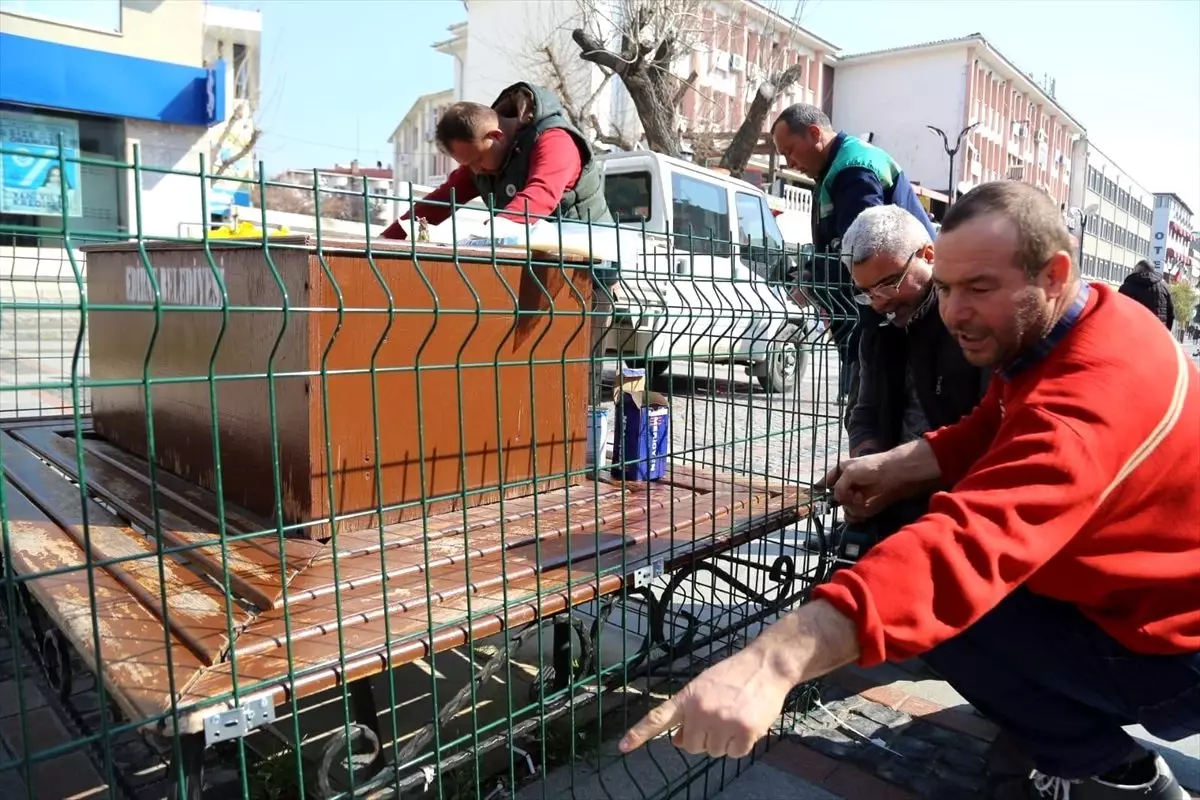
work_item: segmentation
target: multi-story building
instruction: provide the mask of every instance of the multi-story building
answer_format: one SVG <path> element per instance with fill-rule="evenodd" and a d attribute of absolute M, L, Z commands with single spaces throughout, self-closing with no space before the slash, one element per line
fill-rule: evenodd
<path fill-rule="evenodd" d="M 237 175 L 253 157 L 253 105 L 257 96 L 260 14 L 210 6 L 200 0 L 174 0 L 168 3 L 134 3 L 115 0 L 63 3 L 46 0 L 2 0 L 0 14 L 0 147 L 21 152 L 4 154 L 0 221 L 7 225 L 58 228 L 65 180 L 67 213 L 80 238 L 90 231 L 100 233 L 127 232 L 137 226 L 136 196 L 141 195 L 141 232 L 148 235 L 179 235 L 180 224 L 200 222 L 229 204 L 233 191 L 219 184 L 208 209 L 203 208 L 198 178 L 143 171 L 135 188 L 133 171 L 104 165 L 98 161 L 132 162 L 136 148 L 142 164 L 197 172 L 202 154 L 210 171 Z M 8 236 L 0 244 L 55 246 L 54 237 Z M 88 164 L 66 162 L 65 176 L 59 162 L 59 140 L 64 158 L 89 158 Z"/>
<path fill-rule="evenodd" d="M 1120 284 L 1140 259 L 1149 257 L 1154 196 L 1123 170 L 1087 137 L 1077 141 L 1072 153 L 1072 179 L 1068 206 L 1079 213 L 1068 211 L 1067 218 L 1074 234 L 1082 237 L 1081 247 L 1082 253 L 1081 270 L 1088 279 Z"/>
<path fill-rule="evenodd" d="M 453 61 L 453 73 L 454 71 L 452 102 L 457 102 L 464 99 L 464 73 L 466 65 L 468 40 L 468 23 L 464 21 L 448 26 L 448 32 L 451 38 L 435 43 L 432 47 L 436 52 L 450 56 Z"/>
<path fill-rule="evenodd" d="M 857 134 L 872 133 L 874 143 L 893 154 L 914 182 L 960 194 L 983 182 L 1003 178 L 1016 179 L 1045 189 L 1060 205 L 1069 202 L 1073 142 L 1084 135 L 1086 129 L 1056 101 L 1051 80 L 1042 86 L 1010 61 L 978 33 L 962 38 L 838 57 L 834 88 L 833 121 L 838 128 Z M 950 186 L 951 159 L 942 140 L 929 126 L 943 130 L 952 149 L 964 129 L 963 145 L 954 156 L 954 186 Z"/>
<path fill-rule="evenodd" d="M 1155 193 L 1151 243 L 1151 256 L 1156 268 L 1172 278 L 1190 273 L 1194 264 L 1190 252 L 1193 236 L 1193 212 L 1187 204 L 1175 193 Z"/>
<path fill-rule="evenodd" d="M 454 89 L 419 96 L 388 140 L 393 146 L 396 182 L 400 193 L 406 192 L 405 187 L 398 185 L 407 182 L 422 186 L 438 186 L 456 166 L 451 158 L 439 150 L 435 137 L 436 124 L 444 110 L 454 102 Z"/>

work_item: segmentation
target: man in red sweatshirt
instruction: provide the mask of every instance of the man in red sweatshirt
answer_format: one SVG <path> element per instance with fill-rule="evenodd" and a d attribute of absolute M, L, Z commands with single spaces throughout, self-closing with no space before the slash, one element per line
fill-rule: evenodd
<path fill-rule="evenodd" d="M 1200 373 L 1157 319 L 1107 286 L 1082 283 L 1059 211 L 1046 194 L 1025 184 L 1005 181 L 978 186 L 949 211 L 938 239 L 933 272 L 941 316 L 971 363 L 996 369 L 988 394 L 970 416 L 893 450 L 846 461 L 834 492 L 849 512 L 867 516 L 898 498 L 937 486 L 927 514 L 876 546 L 865 558 L 814 590 L 814 599 L 767 629 L 742 652 L 712 667 L 631 729 L 622 744 L 626 751 L 671 728 L 680 747 L 717 756 L 744 756 L 775 720 L 790 687 L 855 661 L 864 666 L 921 656 L 980 711 L 998 724 L 1037 766 L 1017 788 L 1022 796 L 1078 800 L 1187 799 L 1162 757 L 1141 748 L 1121 727 L 1140 723 L 1153 734 L 1173 742 L 1200 731 Z"/>

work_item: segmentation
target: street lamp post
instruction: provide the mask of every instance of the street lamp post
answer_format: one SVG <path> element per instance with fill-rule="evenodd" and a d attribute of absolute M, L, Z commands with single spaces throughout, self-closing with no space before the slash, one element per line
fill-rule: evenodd
<path fill-rule="evenodd" d="M 975 122 L 962 129 L 957 137 L 952 149 L 950 145 L 949 139 L 944 131 L 932 125 L 927 125 L 927 128 L 941 137 L 945 151 L 949 158 L 949 175 L 947 209 L 954 202 L 955 188 L 954 180 L 955 158 L 960 149 L 965 136 L 981 123 Z"/>
<path fill-rule="evenodd" d="M 1069 207 L 1064 216 L 1073 218 L 1077 224 L 1079 232 L 1078 253 L 1078 266 L 1082 275 L 1084 259 L 1084 239 L 1088 223 L 1092 217 L 1099 213 L 1099 204 L 1092 204 L 1083 209 L 1076 207 Z M 1067 228 L 1071 227 L 1069 220 Z"/>

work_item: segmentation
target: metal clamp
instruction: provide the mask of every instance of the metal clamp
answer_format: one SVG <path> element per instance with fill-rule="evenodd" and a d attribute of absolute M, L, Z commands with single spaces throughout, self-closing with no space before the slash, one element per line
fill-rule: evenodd
<path fill-rule="evenodd" d="M 633 573 L 633 585 L 635 589 L 642 589 L 647 587 L 657 578 L 664 574 L 664 559 L 656 559 L 649 565 L 635 569 Z"/>
<path fill-rule="evenodd" d="M 252 730 L 275 721 L 275 707 L 271 695 L 265 695 L 244 700 L 241 706 L 224 711 L 211 714 L 204 718 L 205 743 L 207 747 L 215 743 L 244 737 Z"/>

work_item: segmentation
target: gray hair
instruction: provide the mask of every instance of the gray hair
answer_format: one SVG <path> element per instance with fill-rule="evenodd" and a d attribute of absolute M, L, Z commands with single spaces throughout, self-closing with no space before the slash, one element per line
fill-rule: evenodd
<path fill-rule="evenodd" d="M 916 217 L 902 207 L 894 205 L 882 205 L 868 208 L 861 212 L 847 230 L 841 241 L 841 253 L 849 255 L 852 264 L 858 264 L 868 259 L 881 255 L 890 255 L 902 261 L 925 245 L 931 244 L 931 239 L 927 230 Z"/>
<path fill-rule="evenodd" d="M 806 130 L 811 126 L 816 125 L 825 130 L 832 130 L 832 124 L 828 116 L 819 108 L 813 105 L 800 103 L 791 105 L 783 110 L 772 125 L 770 130 L 774 130 L 779 123 L 784 123 L 792 133 L 799 133 Z"/>

